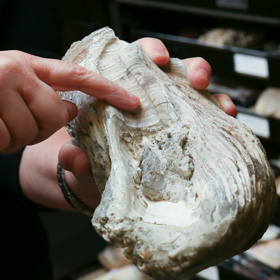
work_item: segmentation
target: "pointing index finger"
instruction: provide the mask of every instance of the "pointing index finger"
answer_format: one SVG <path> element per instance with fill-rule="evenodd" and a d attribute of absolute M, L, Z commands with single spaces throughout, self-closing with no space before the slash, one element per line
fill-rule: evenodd
<path fill-rule="evenodd" d="M 97 98 L 103 100 L 116 107 L 123 109 L 135 109 L 140 105 L 140 101 L 138 97 L 128 92 L 123 88 L 98 74 L 92 72 L 81 66 L 74 64 L 70 64 L 59 60 L 51 59 L 43 59 L 34 57 L 33 65 L 34 65 L 35 72 L 39 79 L 50 86 L 55 90 L 60 91 L 78 90 Z"/>

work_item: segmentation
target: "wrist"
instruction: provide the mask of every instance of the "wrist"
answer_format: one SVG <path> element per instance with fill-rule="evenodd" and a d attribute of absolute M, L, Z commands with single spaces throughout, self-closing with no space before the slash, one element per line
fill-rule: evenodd
<path fill-rule="evenodd" d="M 58 153 L 61 146 L 70 138 L 65 128 L 63 128 L 56 132 L 53 136 L 42 142 L 31 146 L 27 146 L 23 152 L 19 168 L 19 178 L 21 190 L 26 198 L 36 203 L 50 208 L 68 210 L 74 210 L 65 200 L 58 185 L 57 174 Z"/>
<path fill-rule="evenodd" d="M 59 188 L 56 175 L 56 171 L 57 159 L 50 155 L 43 155 L 39 151 L 35 145 L 33 146 L 28 146 L 23 153 L 19 169 L 19 179 L 20 185 L 22 192 L 27 199 L 33 202 L 50 208 L 58 209 L 73 210 L 65 200 Z M 38 154 L 41 155 L 43 156 L 38 157 Z M 42 160 L 43 157 L 46 160 Z"/>

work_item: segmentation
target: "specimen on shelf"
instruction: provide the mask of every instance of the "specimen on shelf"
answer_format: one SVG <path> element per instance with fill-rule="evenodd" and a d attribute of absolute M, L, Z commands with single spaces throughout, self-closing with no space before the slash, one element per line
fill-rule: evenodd
<path fill-rule="evenodd" d="M 253 109 L 256 113 L 266 116 L 271 116 L 280 119 L 280 88 L 270 87 L 268 87 L 264 90 L 263 90 L 257 100 L 255 105 Z"/>
<path fill-rule="evenodd" d="M 249 32 L 245 30 L 238 30 L 231 28 L 219 28 L 219 27 L 210 30 L 203 34 L 198 37 L 198 41 L 203 42 L 210 45 L 219 46 L 227 45 L 240 47 L 244 48 L 248 48 L 261 43 L 264 41 L 264 35 L 260 32 Z"/>
<path fill-rule="evenodd" d="M 168 67 L 161 69 L 148 58 L 137 43 L 128 43 L 117 38 L 112 30 L 107 27 L 96 31 L 80 41 L 73 44 L 64 57 L 65 61 L 78 64 L 113 81 L 140 98 L 141 108 L 133 112 L 117 109 L 103 102 L 78 91 L 60 93 L 61 98 L 75 102 L 80 110 L 78 116 L 66 126 L 74 144 L 80 147 L 87 155 L 91 163 L 91 172 L 102 195 L 100 204 L 95 211 L 92 220 L 93 225 L 97 231 L 106 241 L 123 248 L 126 256 L 143 272 L 155 278 L 178 277 L 194 274 L 203 269 L 216 264 L 247 249 L 257 241 L 265 231 L 273 213 L 276 198 L 274 176 L 267 160 L 266 154 L 260 142 L 250 129 L 236 119 L 226 114 L 209 92 L 196 90 L 191 87 L 187 79 L 187 68 L 181 60 L 172 58 Z"/>

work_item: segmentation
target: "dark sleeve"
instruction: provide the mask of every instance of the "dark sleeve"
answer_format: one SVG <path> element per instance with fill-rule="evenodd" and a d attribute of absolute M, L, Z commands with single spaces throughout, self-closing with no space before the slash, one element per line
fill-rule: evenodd
<path fill-rule="evenodd" d="M 52 279 L 52 273 L 51 262 L 48 253 L 49 247 L 47 234 L 42 223 L 36 206 L 24 197 L 20 188 L 18 171 L 23 149 L 9 155 L 0 155 L 0 179 L 1 201 L 0 205 L 1 225 L 1 241 L 1 252 L 5 257 L 0 261 L 4 269 L 9 272 L 10 279 L 21 279 L 22 275 L 26 275 L 26 279 Z M 43 278 L 37 278 L 42 274 Z M 15 263 L 17 268 L 14 267 Z"/>
<path fill-rule="evenodd" d="M 23 151 L 23 149 L 20 150 L 12 154 L 8 154 L 6 155 L 0 154 L 0 181 L 1 191 L 3 194 L 4 192 L 6 197 L 14 197 L 14 199 L 18 202 L 16 203 L 22 204 L 26 203 L 25 199 L 22 193 L 20 188 L 18 171 L 21 158 Z"/>
<path fill-rule="evenodd" d="M 16 206 L 14 207 L 20 207 L 29 208 L 35 211 L 40 211 L 44 212 L 46 211 L 50 212 L 55 210 L 42 206 L 32 202 L 26 198 L 22 192 L 19 179 L 19 167 L 22 154 L 25 149 L 20 149 L 20 150 L 11 154 L 4 155 L 0 153 L 0 180 L 1 192 L 5 194 L 6 200 L 9 196 L 9 201 L 13 201 Z"/>

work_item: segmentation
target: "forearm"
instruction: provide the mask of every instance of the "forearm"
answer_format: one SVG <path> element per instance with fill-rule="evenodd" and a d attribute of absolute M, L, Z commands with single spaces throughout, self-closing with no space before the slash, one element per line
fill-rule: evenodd
<path fill-rule="evenodd" d="M 19 170 L 19 177 L 20 183 L 23 193 L 26 197 L 28 199 L 38 204 L 57 209 L 72 209 L 70 205 L 65 200 L 59 187 L 56 172 L 58 160 L 58 153 L 60 148 L 69 137 L 65 129 L 65 127 L 46 140 L 38 144 L 26 147 L 23 153 Z"/>
<path fill-rule="evenodd" d="M 19 175 L 21 187 L 24 194 L 28 199 L 38 204 L 52 208 L 70 210 L 74 210 L 65 199 L 59 186 L 57 175 L 58 156 L 62 146 L 69 140 L 69 136 L 65 128 L 62 128 L 46 140 L 38 144 L 26 147 L 21 160 L 19 172 Z M 65 171 L 65 178 L 70 188 L 79 200 L 93 210 L 98 206 L 100 199 L 100 194 L 89 171 L 89 170 L 81 175 L 74 174 L 68 171 Z M 71 145 L 71 147 L 66 160 L 71 162 L 72 158 L 75 158 L 75 163 L 82 166 L 84 161 L 79 159 L 74 153 L 73 146 Z"/>

